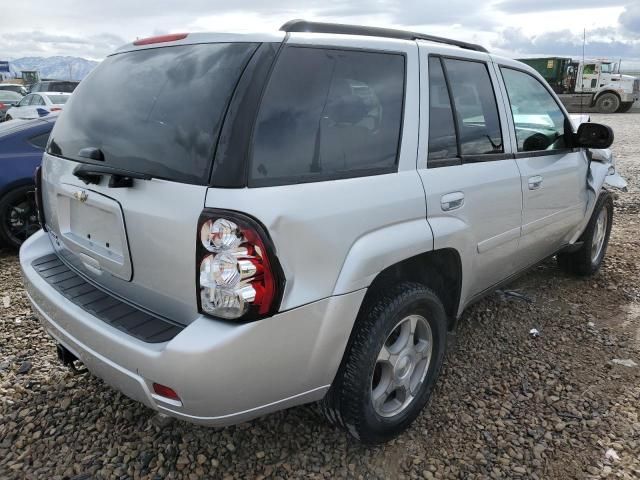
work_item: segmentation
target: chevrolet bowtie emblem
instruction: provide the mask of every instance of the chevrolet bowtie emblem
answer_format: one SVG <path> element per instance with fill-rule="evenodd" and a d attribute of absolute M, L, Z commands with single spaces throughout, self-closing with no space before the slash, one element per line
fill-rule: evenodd
<path fill-rule="evenodd" d="M 83 190 L 84 191 L 77 191 L 73 194 L 74 198 L 81 202 L 85 202 L 86 201 L 88 197 L 88 193 L 87 192 Z"/>

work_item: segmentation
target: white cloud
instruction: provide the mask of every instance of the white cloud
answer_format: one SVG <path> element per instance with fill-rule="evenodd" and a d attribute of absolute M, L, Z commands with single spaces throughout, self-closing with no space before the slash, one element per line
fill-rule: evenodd
<path fill-rule="evenodd" d="M 640 58 L 637 44 L 640 31 L 640 3 L 636 0 L 556 0 L 414 0 L 238 0 L 230 2 L 226 0 L 112 0 L 100 3 L 83 0 L 21 0 L 3 12 L 3 26 L 0 32 L 0 59 L 27 56 L 71 55 L 99 60 L 122 44 L 138 38 L 167 32 L 188 31 L 234 31 L 243 32 L 277 30 L 285 21 L 295 18 L 406 28 L 483 44 L 493 51 L 514 56 L 537 53 L 574 55 L 582 44 L 576 40 L 586 26 L 588 34 L 588 47 L 593 47 L 593 56 L 606 52 L 616 57 L 629 56 Z"/>

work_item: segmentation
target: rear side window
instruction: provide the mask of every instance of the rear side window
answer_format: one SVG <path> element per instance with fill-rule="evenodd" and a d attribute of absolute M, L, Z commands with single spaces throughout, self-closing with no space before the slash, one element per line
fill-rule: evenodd
<path fill-rule="evenodd" d="M 429 147 L 428 160 L 435 160 L 455 158 L 458 156 L 455 120 L 440 58 L 436 57 L 429 57 L 429 106 L 430 112 L 429 116 L 430 120 L 429 125 Z"/>
<path fill-rule="evenodd" d="M 504 152 L 496 100 L 486 63 L 446 59 L 445 66 L 450 83 L 454 106 L 457 114 L 461 153 L 463 155 L 478 155 Z"/>
<path fill-rule="evenodd" d="M 28 140 L 30 144 L 37 148 L 42 150 L 44 151 L 50 135 L 50 132 L 45 132 L 47 133 L 42 134 L 32 137 Z"/>
<path fill-rule="evenodd" d="M 64 104 L 69 100 L 70 96 L 66 95 L 46 95 L 53 104 Z"/>
<path fill-rule="evenodd" d="M 399 54 L 297 47 L 287 47 L 281 54 L 267 87 L 256 123 L 249 181 L 250 186 L 259 186 L 306 182 L 387 173 L 396 170 L 403 112 L 405 57 Z"/>
<path fill-rule="evenodd" d="M 256 43 L 216 43 L 210 44 L 186 45 L 146 49 L 113 55 L 104 60 L 78 87 L 68 101 L 64 113 L 55 124 L 49 149 L 50 153 L 83 162 L 93 162 L 77 154 L 84 148 L 101 149 L 104 159 L 103 164 L 184 183 L 207 184 L 220 127 L 231 96 L 244 67 L 257 47 Z"/>
<path fill-rule="evenodd" d="M 486 63 L 431 56 L 429 60 L 429 106 L 430 110 L 428 167 L 451 165 L 451 160 L 459 162 L 493 160 L 502 158 L 493 155 L 504 153 L 503 141 L 496 98 Z"/>

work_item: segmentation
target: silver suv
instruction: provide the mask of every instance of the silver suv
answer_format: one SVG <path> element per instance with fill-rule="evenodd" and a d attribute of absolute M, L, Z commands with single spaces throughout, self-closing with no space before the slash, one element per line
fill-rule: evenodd
<path fill-rule="evenodd" d="M 609 154 L 585 148 L 608 148 L 613 138 L 610 128 L 587 122 L 576 128 L 551 89 L 535 71 L 518 62 L 489 54 L 480 46 L 410 32 L 292 20 L 279 33 L 259 35 L 175 34 L 139 40 L 113 53 L 79 85 L 54 128 L 37 179 L 42 230 L 26 242 L 19 253 L 26 286 L 36 314 L 57 343 L 60 359 L 73 366 L 76 360 L 121 392 L 164 414 L 204 425 L 226 426 L 284 408 L 320 400 L 329 420 L 368 444 L 386 441 L 407 427 L 427 403 L 443 363 L 447 337 L 466 306 L 553 254 L 565 269 L 584 276 L 597 271 L 603 259 L 612 222 L 613 203 L 603 184 L 618 178 Z"/>

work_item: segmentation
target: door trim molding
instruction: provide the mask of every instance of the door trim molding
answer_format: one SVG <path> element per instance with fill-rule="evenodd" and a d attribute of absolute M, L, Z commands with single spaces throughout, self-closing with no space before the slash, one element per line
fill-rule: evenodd
<path fill-rule="evenodd" d="M 477 244 L 477 252 L 481 254 L 486 252 L 503 244 L 515 239 L 519 238 L 521 234 L 521 227 L 519 226 L 514 228 L 490 238 L 482 241 Z"/>

